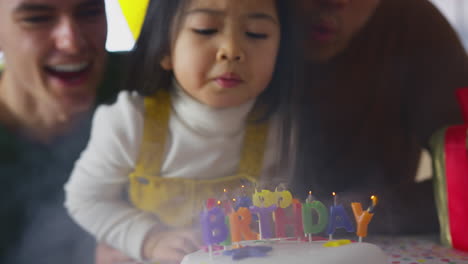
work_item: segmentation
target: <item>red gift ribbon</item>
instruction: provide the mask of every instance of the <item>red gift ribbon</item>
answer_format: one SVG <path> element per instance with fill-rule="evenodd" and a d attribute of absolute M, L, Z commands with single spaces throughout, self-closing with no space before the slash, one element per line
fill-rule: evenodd
<path fill-rule="evenodd" d="M 448 210 L 451 236 L 452 238 L 452 246 L 458 249 L 468 251 L 468 238 L 466 230 L 468 222 L 468 154 L 466 145 L 468 125 L 461 125 L 457 126 L 448 127 L 445 137 L 445 162 L 448 204 Z"/>
<path fill-rule="evenodd" d="M 457 89 L 456 94 L 456 96 L 462 110 L 462 114 L 465 124 L 468 124 L 468 87 L 464 88 Z"/>

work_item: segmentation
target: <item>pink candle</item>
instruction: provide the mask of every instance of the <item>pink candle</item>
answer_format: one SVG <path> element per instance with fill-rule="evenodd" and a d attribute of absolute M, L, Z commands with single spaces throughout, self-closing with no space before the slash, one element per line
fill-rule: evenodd
<path fill-rule="evenodd" d="M 304 233 L 303 227 L 302 216 L 302 206 L 298 199 L 294 199 L 293 202 L 294 222 L 294 232 L 296 237 L 303 237 Z"/>

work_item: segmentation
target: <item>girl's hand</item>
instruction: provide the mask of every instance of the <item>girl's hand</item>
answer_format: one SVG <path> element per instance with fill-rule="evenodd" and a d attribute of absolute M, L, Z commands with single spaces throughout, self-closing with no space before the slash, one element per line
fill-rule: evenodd
<path fill-rule="evenodd" d="M 119 251 L 113 248 L 112 248 L 105 244 L 101 243 L 97 245 L 95 255 L 95 264 L 140 264 L 140 263 L 128 257 Z"/>
<path fill-rule="evenodd" d="M 151 260 L 157 263 L 166 264 L 180 263 L 184 256 L 200 249 L 202 245 L 200 240 L 200 236 L 195 230 L 183 230 L 157 231 L 151 231 L 146 238 L 143 247 L 143 252 L 145 259 Z"/>

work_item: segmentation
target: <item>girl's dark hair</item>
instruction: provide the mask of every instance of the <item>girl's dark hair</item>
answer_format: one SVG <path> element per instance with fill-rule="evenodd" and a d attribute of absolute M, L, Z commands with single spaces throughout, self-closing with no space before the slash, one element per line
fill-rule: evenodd
<path fill-rule="evenodd" d="M 169 89 L 171 82 L 172 72 L 166 70 L 161 67 L 160 63 L 164 57 L 170 53 L 172 24 L 179 11 L 188 0 L 150 0 L 147 10 L 147 14 L 138 39 L 132 52 L 130 59 L 129 68 L 126 87 L 130 90 L 136 90 L 141 96 L 150 96 L 160 89 Z"/>
<path fill-rule="evenodd" d="M 290 10 L 291 3 L 287 0 L 276 0 L 276 6 L 281 28 L 280 45 L 274 70 L 270 83 L 263 93 L 260 94 L 257 100 L 257 106 L 264 110 L 262 119 L 267 118 L 274 113 L 279 111 L 283 115 L 289 112 L 290 104 L 291 89 L 294 85 L 295 79 L 295 46 L 295 38 L 293 38 L 293 28 L 292 15 Z"/>
<path fill-rule="evenodd" d="M 173 21 L 179 22 L 175 18 L 180 10 L 187 4 L 188 0 L 151 0 L 149 4 L 147 15 L 139 38 L 135 46 L 129 66 L 127 87 L 132 90 L 136 90 L 141 96 L 150 96 L 160 89 L 169 89 L 171 84 L 172 72 L 164 70 L 161 66 L 160 63 L 164 56 L 170 53 L 171 41 L 171 32 L 174 28 Z M 293 45 L 291 16 L 289 11 L 290 5 L 289 0 L 276 0 L 276 5 L 281 27 L 280 45 L 276 63 L 272 79 L 269 85 L 257 100 L 257 108 L 262 110 L 259 119 L 266 119 L 279 109 L 288 105 L 289 91 L 294 82 L 293 76 L 294 72 L 293 61 L 294 43 Z"/>

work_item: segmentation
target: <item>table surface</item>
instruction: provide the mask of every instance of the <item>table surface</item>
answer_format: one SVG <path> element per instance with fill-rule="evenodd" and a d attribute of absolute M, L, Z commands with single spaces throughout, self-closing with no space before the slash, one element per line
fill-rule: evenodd
<path fill-rule="evenodd" d="M 365 242 L 373 243 L 381 247 L 388 255 L 388 263 L 391 264 L 448 264 L 468 264 L 468 252 L 464 252 L 443 246 L 438 243 L 438 238 L 435 234 L 430 236 L 415 236 L 399 237 L 377 236 L 365 240 Z"/>

